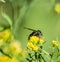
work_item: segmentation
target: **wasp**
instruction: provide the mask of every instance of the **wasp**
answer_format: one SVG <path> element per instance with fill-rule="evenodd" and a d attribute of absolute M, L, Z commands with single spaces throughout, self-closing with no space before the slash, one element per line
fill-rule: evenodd
<path fill-rule="evenodd" d="M 29 28 L 24 27 L 24 28 L 32 31 L 32 33 L 28 36 L 28 40 L 29 40 L 31 36 L 36 36 L 40 38 L 42 38 L 43 34 L 42 34 L 41 30 L 36 30 Z"/>

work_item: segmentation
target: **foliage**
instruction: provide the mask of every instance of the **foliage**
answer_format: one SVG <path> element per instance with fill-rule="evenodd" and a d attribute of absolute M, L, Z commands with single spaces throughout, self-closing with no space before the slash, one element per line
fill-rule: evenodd
<path fill-rule="evenodd" d="M 6 59 L 11 61 L 8 62 L 14 61 L 12 62 L 16 62 L 13 60 L 17 60 L 19 62 L 25 62 L 26 60 L 26 59 L 30 62 L 41 62 L 39 61 L 44 62 L 42 61 L 47 62 L 60 62 L 60 49 L 59 42 L 56 41 L 60 41 L 60 0 L 0 0 L 0 53 L 1 51 L 0 56 L 0 61 L 4 62 Z M 35 36 L 30 37 L 30 41 L 29 39 L 27 43 L 27 38 L 30 32 L 30 31 L 24 29 L 24 27 L 28 27 L 33 28 L 37 30 L 38 29 L 42 30 L 43 34 L 43 38 L 39 38 Z M 54 40 L 52 42 L 52 43 L 51 45 L 51 40 Z M 4 58 L 4 61 L 2 61 L 2 58 Z M 26 48 L 26 44 L 27 46 L 27 51 Z M 26 54 L 27 52 L 27 56 L 26 58 Z M 57 39 L 55 40 L 52 39 Z"/>
<path fill-rule="evenodd" d="M 43 42 L 42 44 L 40 39 L 39 41 L 40 38 L 38 36 L 39 39 L 37 41 L 37 36 L 35 37 L 36 36 L 32 36 L 28 42 L 27 50 L 28 50 L 27 54 L 28 54 L 26 59 L 27 59 L 28 62 L 49 62 L 47 61 L 52 62 L 58 62 L 59 60 L 58 59 L 60 55 L 60 48 L 58 46 L 58 42 L 54 40 L 53 42 L 52 40 L 52 45 L 50 46 L 51 48 L 51 52 L 48 52 L 44 50 L 44 46 L 43 46 L 46 42 L 41 41 Z M 47 58 L 46 59 L 46 57 L 47 57 Z"/>

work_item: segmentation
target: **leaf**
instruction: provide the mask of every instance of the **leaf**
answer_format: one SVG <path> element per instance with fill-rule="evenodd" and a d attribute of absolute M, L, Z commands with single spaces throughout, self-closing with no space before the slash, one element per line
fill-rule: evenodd
<path fill-rule="evenodd" d="M 0 0 L 1 2 L 5 3 L 5 0 Z"/>
<path fill-rule="evenodd" d="M 4 13 L 2 13 L 2 15 L 6 20 L 9 24 L 11 27 L 12 25 L 12 21 L 10 17 L 8 15 Z"/>
<path fill-rule="evenodd" d="M 5 27 L 0 26 L 0 30 L 1 32 L 4 28 Z"/>

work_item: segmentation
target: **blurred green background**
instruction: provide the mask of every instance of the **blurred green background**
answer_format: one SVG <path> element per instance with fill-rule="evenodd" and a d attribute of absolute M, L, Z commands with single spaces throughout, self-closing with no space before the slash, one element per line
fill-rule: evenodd
<path fill-rule="evenodd" d="M 25 47 L 28 40 L 28 38 L 29 34 L 33 31 L 30 31 L 23 28 L 26 27 L 38 30 L 38 29 L 42 31 L 43 33 L 43 35 L 46 41 L 47 41 L 47 45 L 45 46 L 48 46 L 51 41 L 55 39 L 56 41 L 57 37 L 60 42 L 60 14 L 55 12 L 54 9 L 56 4 L 59 3 L 60 3 L 60 1 L 58 0 L 4 0 L 6 1 L 3 0 L 1 1 L 0 2 L 0 30 L 1 30 L 6 27 L 9 27 L 10 26 L 8 22 L 6 21 L 9 20 L 9 18 L 12 23 L 12 29 L 13 35 L 14 35 L 16 39 L 20 40 L 20 41 L 24 47 Z M 4 18 L 4 14 L 2 17 L 2 13 L 4 13 L 8 16 L 8 20 L 7 18 Z"/>

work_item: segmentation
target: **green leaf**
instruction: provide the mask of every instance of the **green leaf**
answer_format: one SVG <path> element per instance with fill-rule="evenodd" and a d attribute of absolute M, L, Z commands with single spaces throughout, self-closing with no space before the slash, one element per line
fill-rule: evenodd
<path fill-rule="evenodd" d="M 0 30 L 1 32 L 4 28 L 5 27 L 0 26 Z"/>
<path fill-rule="evenodd" d="M 12 25 L 12 21 L 10 17 L 8 15 L 4 13 L 2 13 L 2 15 L 6 20 L 9 24 L 11 27 Z"/>

